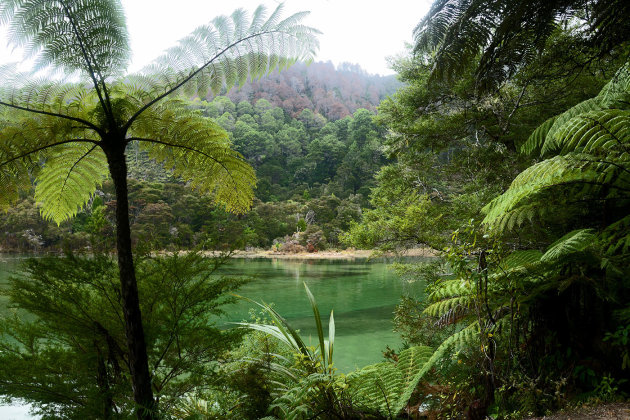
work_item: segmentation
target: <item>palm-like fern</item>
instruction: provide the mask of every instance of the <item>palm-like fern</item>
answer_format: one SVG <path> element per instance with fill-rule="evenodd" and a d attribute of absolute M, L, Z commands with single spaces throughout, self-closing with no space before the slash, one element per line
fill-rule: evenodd
<path fill-rule="evenodd" d="M 396 418 L 408 402 L 422 377 L 429 369 L 428 363 L 434 351 L 429 347 L 423 346 L 416 346 L 405 350 L 400 353 L 396 362 L 384 362 L 367 366 L 357 371 L 350 373 L 347 377 L 348 387 L 347 391 L 352 397 L 354 404 L 366 411 L 375 411 L 388 418 Z"/>
<path fill-rule="evenodd" d="M 613 217 L 625 216 L 624 209 L 630 197 L 630 112 L 628 108 L 629 83 L 628 65 L 625 65 L 598 96 L 581 103 L 540 126 L 523 146 L 523 151 L 530 153 L 539 151 L 542 156 L 552 156 L 524 170 L 512 183 L 509 189 L 486 206 L 484 223 L 501 231 L 515 229 L 526 221 L 557 210 L 553 206 L 554 202 L 569 208 L 574 207 L 578 212 L 583 211 L 581 204 L 590 201 L 598 201 L 604 203 Z"/>
<path fill-rule="evenodd" d="M 504 0 L 491 2 L 482 0 L 438 0 L 414 30 L 416 53 L 432 54 L 435 59 L 433 77 L 450 79 L 474 65 L 480 89 L 488 89 L 501 83 L 515 73 L 517 69 L 528 63 L 542 51 L 548 38 L 563 24 L 575 18 L 582 19 L 587 16 L 587 21 L 583 31 L 588 44 L 606 52 L 617 45 L 627 42 L 629 6 L 625 0 L 601 0 L 589 2 L 578 0 Z"/>
<path fill-rule="evenodd" d="M 152 417 L 154 405 L 138 300 L 130 236 L 127 189 L 126 146 L 135 142 L 193 186 L 212 195 L 230 211 L 243 212 L 251 205 L 255 180 L 254 172 L 230 146 L 226 132 L 188 108 L 180 98 L 231 87 L 249 77 L 260 77 L 273 70 L 283 68 L 298 60 L 309 60 L 317 48 L 316 31 L 302 24 L 305 12 L 281 19 L 281 5 L 269 15 L 260 6 L 249 19 L 244 11 L 238 10 L 229 17 L 221 17 L 199 28 L 141 72 L 125 76 L 130 51 L 123 9 L 119 0 L 0 0 L 0 24 L 8 25 L 10 42 L 26 49 L 28 55 L 36 59 L 37 69 L 55 71 L 70 75 L 80 82 L 54 81 L 16 72 L 14 66 L 0 67 L 0 207 L 10 205 L 34 177 L 36 182 L 36 194 L 43 216 L 59 223 L 75 214 L 95 190 L 107 173 L 112 177 L 116 191 L 117 248 L 135 401 L 142 409 L 140 416 Z"/>

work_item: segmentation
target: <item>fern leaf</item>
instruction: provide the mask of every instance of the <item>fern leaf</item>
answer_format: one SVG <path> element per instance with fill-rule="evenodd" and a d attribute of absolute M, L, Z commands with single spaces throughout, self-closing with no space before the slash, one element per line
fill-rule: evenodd
<path fill-rule="evenodd" d="M 557 144 L 558 137 L 556 137 L 556 133 L 561 130 L 568 121 L 577 116 L 583 113 L 593 111 L 598 111 L 602 109 L 601 98 L 595 97 L 586 100 L 574 106 L 560 115 L 556 116 L 553 124 L 549 129 L 546 136 L 545 141 L 541 148 L 541 155 L 554 152 L 561 148 L 561 145 Z"/>
<path fill-rule="evenodd" d="M 628 62 L 618 70 L 615 75 L 602 89 L 598 95 L 601 99 L 604 106 L 611 108 L 620 106 L 627 107 L 627 100 L 625 104 L 620 104 L 620 99 L 626 98 L 630 93 L 630 62 Z"/>
<path fill-rule="evenodd" d="M 168 169 L 173 170 L 174 174 L 189 182 L 192 188 L 211 194 L 216 202 L 223 204 L 229 212 L 241 213 L 249 209 L 253 200 L 253 187 L 255 183 L 255 174 L 252 168 L 238 153 L 231 150 L 227 133 L 217 124 L 202 116 L 200 112 L 188 108 L 184 102 L 172 99 L 160 103 L 141 115 L 131 131 L 132 136 L 139 141 L 142 149 L 147 151 L 150 157 L 163 164 Z"/>
<path fill-rule="evenodd" d="M 621 110 L 602 110 L 604 111 L 587 112 L 567 121 L 564 126 L 557 130 L 554 135 L 554 145 L 564 153 L 577 151 L 585 153 L 595 153 L 600 152 L 607 153 L 612 150 L 618 150 L 623 151 L 630 147 L 630 112 Z"/>
<path fill-rule="evenodd" d="M 469 308 L 471 301 L 471 296 L 458 296 L 441 300 L 430 305 L 422 312 L 433 317 L 441 317 L 446 315 L 457 308 Z"/>
<path fill-rule="evenodd" d="M 347 378 L 349 387 L 348 391 L 352 394 L 355 404 L 372 411 L 377 411 L 390 418 L 395 418 L 408 401 L 420 378 L 416 375 L 424 366 L 426 362 L 431 356 L 433 352 L 430 347 L 422 346 L 417 346 L 401 351 L 397 363 L 386 362 L 370 365 L 349 374 Z M 406 394 L 410 395 L 403 399 Z"/>
<path fill-rule="evenodd" d="M 500 262 L 500 266 L 501 270 L 511 270 L 520 268 L 534 264 L 540 261 L 542 256 L 541 252 L 537 250 L 526 250 L 524 251 L 517 251 L 513 252 Z"/>
<path fill-rule="evenodd" d="M 415 388 L 424 375 L 442 358 L 448 350 L 454 347 L 456 352 L 466 346 L 474 345 L 478 342 L 479 334 L 479 326 L 476 321 L 468 326 L 452 335 L 441 344 L 422 365 L 422 366 L 415 374 L 408 387 L 404 389 L 398 400 L 399 403 L 403 401 L 405 405 L 409 400 Z M 404 405 L 399 408 L 404 408 Z"/>
<path fill-rule="evenodd" d="M 396 366 L 398 370 L 402 372 L 402 385 L 400 394 L 393 406 L 393 413 L 398 414 L 407 404 L 411 395 L 418 385 L 418 383 L 422 377 L 418 375 L 429 361 L 433 354 L 433 349 L 426 346 L 417 346 L 405 350 L 400 354 Z"/>
<path fill-rule="evenodd" d="M 130 51 L 123 8 L 119 0 L 76 0 L 69 2 L 58 2 L 13 0 L 0 4 L 0 18 L 3 23 L 8 23 L 9 40 L 12 45 L 26 48 L 27 57 L 34 57 L 38 68 L 50 67 L 72 73 L 76 71 L 87 73 L 98 72 L 105 78 L 123 71 L 128 63 Z"/>
<path fill-rule="evenodd" d="M 523 209 L 529 212 L 530 217 L 540 210 L 544 210 L 545 206 L 537 205 L 537 197 L 553 188 L 571 185 L 588 185 L 593 184 L 591 188 L 597 188 L 599 173 L 592 168 L 592 164 L 589 160 L 590 156 L 573 153 L 553 157 L 528 168 L 516 177 L 506 192 L 493 200 L 482 209 L 485 214 L 484 224 L 493 226 L 500 230 L 511 229 L 514 225 L 514 214 Z M 524 220 L 522 216 L 515 220 Z"/>
<path fill-rule="evenodd" d="M 525 154 L 530 155 L 540 151 L 544 144 L 548 134 L 551 128 L 554 124 L 558 116 L 553 116 L 547 120 L 537 128 L 534 131 L 523 145 L 521 146 L 520 151 Z"/>
<path fill-rule="evenodd" d="M 541 261 L 549 263 L 560 261 L 568 255 L 582 250 L 589 245 L 592 244 L 595 239 L 595 235 L 591 229 L 582 229 L 580 230 L 575 230 L 565 235 L 552 244 L 541 258 Z"/>
<path fill-rule="evenodd" d="M 102 151 L 94 145 L 82 143 L 83 144 L 69 144 L 56 147 L 55 152 L 46 162 L 38 177 L 36 178 L 35 199 L 38 203 L 43 217 L 59 224 L 73 216 L 86 204 L 88 200 L 109 173 L 106 157 Z"/>
<path fill-rule="evenodd" d="M 456 279 L 454 280 L 448 280 L 441 283 L 437 289 L 430 296 L 431 301 L 457 296 L 466 295 L 472 292 L 472 287 L 470 282 L 464 280 Z"/>
<path fill-rule="evenodd" d="M 629 215 L 608 226 L 601 234 L 601 240 L 605 251 L 607 255 L 626 255 L 630 250 L 630 215 Z"/>
<path fill-rule="evenodd" d="M 186 91 L 193 92 L 202 97 L 225 88 L 229 89 L 236 84 L 242 85 L 248 77 L 257 78 L 297 60 L 309 61 L 318 49 L 318 42 L 316 38 L 318 31 L 301 23 L 307 13 L 298 13 L 281 20 L 280 15 L 283 7 L 279 6 L 268 19 L 262 6 L 255 11 L 251 22 L 247 23 L 247 14 L 239 9 L 229 17 L 224 16 L 216 18 L 209 24 L 198 27 L 188 36 L 179 41 L 178 45 L 168 50 L 151 65 L 142 70 L 140 75 L 147 79 L 158 79 L 167 71 L 171 73 L 168 80 L 153 81 L 149 83 L 152 95 L 157 96 L 175 89 L 184 84 Z"/>

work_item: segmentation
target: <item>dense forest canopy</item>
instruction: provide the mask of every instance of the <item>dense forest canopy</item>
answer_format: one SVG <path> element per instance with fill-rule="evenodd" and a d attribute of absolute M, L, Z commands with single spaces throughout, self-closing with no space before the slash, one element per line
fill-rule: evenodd
<path fill-rule="evenodd" d="M 257 173 L 254 208 L 244 216 L 231 216 L 218 206 L 213 205 L 212 198 L 190 192 L 183 181 L 154 160 L 135 143 L 128 145 L 131 214 L 134 240 L 155 241 L 155 246 L 167 248 L 174 242 L 183 247 L 194 246 L 209 238 L 240 238 L 231 243 L 221 240 L 226 247 L 269 247 L 272 243 L 296 232 L 299 221 L 308 218 L 309 234 L 318 250 L 330 245 L 340 246 L 338 236 L 360 217 L 361 209 L 368 205 L 368 197 L 374 175 L 386 159 L 381 151 L 385 129 L 373 121 L 374 111 L 357 107 L 359 102 L 373 110 L 379 102 L 379 97 L 394 91 L 392 85 L 377 82 L 391 79 L 366 74 L 360 68 L 347 65 L 335 72 L 330 64 L 314 63 L 308 66 L 299 63 L 290 69 L 269 75 L 266 85 L 263 81 L 249 83 L 225 96 L 217 96 L 207 100 L 192 99 L 187 106 L 216 121 L 227 132 L 234 149 L 242 154 Z M 80 249 L 89 245 L 88 239 L 96 222 L 104 225 L 99 230 L 104 237 L 113 236 L 113 208 L 115 201 L 111 184 L 105 183 L 85 209 L 72 220 L 58 225 L 41 219 L 32 197 L 26 191 L 20 202 L 0 217 L 0 246 L 6 251 L 32 251 Z M 299 90 L 289 92 L 291 101 L 322 104 L 313 93 L 326 88 L 334 89 L 335 95 L 321 96 L 331 98 L 344 110 L 342 118 L 327 118 L 316 110 L 306 107 L 293 116 L 295 108 L 285 109 L 287 97 L 278 107 L 265 98 L 235 101 L 229 98 L 267 96 L 273 99 L 285 94 L 282 85 L 290 79 Z M 313 68 L 326 69 L 316 80 L 311 73 Z M 383 90 L 380 96 L 375 94 L 377 85 Z M 301 245 L 306 246 L 307 239 L 302 238 Z M 346 116 L 347 109 L 356 109 Z M 309 91 L 302 90 L 304 86 L 310 86 Z"/>

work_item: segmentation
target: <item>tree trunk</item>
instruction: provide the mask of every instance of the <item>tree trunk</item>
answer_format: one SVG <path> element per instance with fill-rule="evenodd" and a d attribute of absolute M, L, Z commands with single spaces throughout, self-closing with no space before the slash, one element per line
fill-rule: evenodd
<path fill-rule="evenodd" d="M 124 141 L 106 151 L 110 173 L 115 186 L 116 202 L 116 231 L 117 253 L 125 326 L 131 376 L 135 401 L 137 405 L 137 418 L 142 419 L 152 419 L 157 417 L 155 412 L 156 406 L 152 390 L 151 377 L 148 367 L 148 360 L 140 309 L 131 242 L 130 229 L 127 181 L 127 167 L 125 158 Z"/>

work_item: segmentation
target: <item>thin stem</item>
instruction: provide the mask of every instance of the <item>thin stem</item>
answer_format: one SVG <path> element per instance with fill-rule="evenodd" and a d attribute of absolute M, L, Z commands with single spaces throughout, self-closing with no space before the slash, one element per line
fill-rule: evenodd
<path fill-rule="evenodd" d="M 281 32 L 277 30 L 265 31 L 250 35 L 231 44 L 226 47 L 213 57 L 213 58 L 183 79 L 173 87 L 169 89 L 154 99 L 150 101 L 137 111 L 127 122 L 123 127 L 123 134 L 129 129 L 132 124 L 143 112 L 156 103 L 174 92 L 201 72 L 229 50 L 239 44 L 256 37 Z"/>
<path fill-rule="evenodd" d="M 72 139 L 70 140 L 62 141 L 51 144 L 34 149 L 30 151 L 14 157 L 0 163 L 0 167 L 19 159 L 23 158 L 31 154 L 53 147 L 65 144 L 72 143 L 85 143 L 87 142 L 95 144 L 95 148 L 98 143 L 97 141 L 90 139 Z"/>
<path fill-rule="evenodd" d="M 59 0 L 69 20 L 80 47 L 88 68 L 89 75 L 93 82 L 97 94 L 99 98 L 99 101 L 106 112 L 113 128 L 114 124 L 112 112 L 108 104 L 103 98 L 99 84 L 95 76 L 95 71 L 93 67 L 80 34 L 79 35 L 78 27 L 69 9 L 63 0 Z"/>
<path fill-rule="evenodd" d="M 0 101 L 0 105 L 3 105 L 12 108 L 28 112 L 56 117 L 73 121 L 78 122 L 84 125 L 82 128 L 88 128 L 93 130 L 101 136 L 102 132 L 100 128 L 88 121 L 80 118 L 74 117 L 68 115 L 57 113 L 47 111 L 37 110 L 13 104 L 2 101 Z"/>

